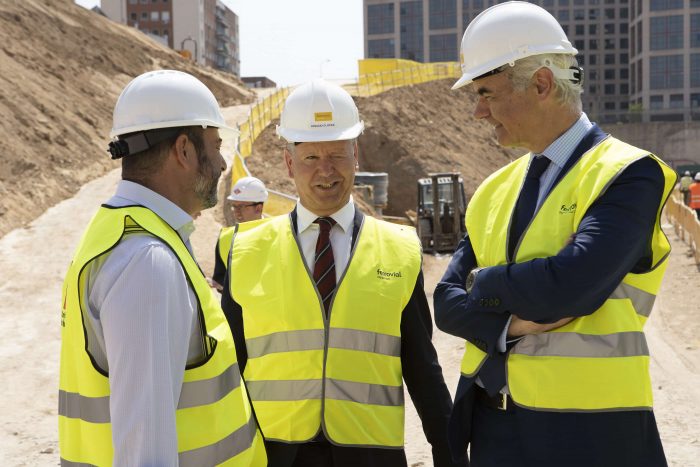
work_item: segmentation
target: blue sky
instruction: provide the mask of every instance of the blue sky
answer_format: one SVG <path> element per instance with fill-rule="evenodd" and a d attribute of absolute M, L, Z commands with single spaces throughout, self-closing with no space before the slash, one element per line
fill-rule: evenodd
<path fill-rule="evenodd" d="M 357 62 L 363 55 L 362 0 L 221 0 L 239 16 L 239 30 L 241 38 L 241 76 L 267 76 L 281 86 L 298 84 L 320 76 L 322 72 L 325 79 L 355 79 L 357 75 Z M 88 8 L 98 4 L 99 0 L 76 0 L 77 3 Z"/>

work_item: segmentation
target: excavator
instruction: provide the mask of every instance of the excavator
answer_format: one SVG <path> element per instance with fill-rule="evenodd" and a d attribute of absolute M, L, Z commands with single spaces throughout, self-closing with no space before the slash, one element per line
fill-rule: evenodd
<path fill-rule="evenodd" d="M 460 174 L 455 172 L 448 173 L 430 173 L 428 177 L 419 179 L 417 184 L 418 190 L 416 221 L 417 230 L 424 252 L 434 253 L 447 252 L 453 252 L 459 242 L 466 233 L 464 218 L 466 206 L 466 198 L 464 192 L 463 180 Z"/>

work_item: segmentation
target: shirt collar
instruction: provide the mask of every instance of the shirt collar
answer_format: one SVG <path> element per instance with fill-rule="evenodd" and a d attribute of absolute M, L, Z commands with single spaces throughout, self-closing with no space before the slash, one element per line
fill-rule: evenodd
<path fill-rule="evenodd" d="M 140 205 L 149 209 L 159 216 L 179 234 L 182 239 L 186 242 L 195 229 L 193 218 L 176 204 L 152 190 L 140 184 L 126 180 L 122 180 L 117 184 L 117 189 L 115 195 L 106 204 L 117 207 L 122 207 L 132 205 Z"/>
<path fill-rule="evenodd" d="M 549 159 L 555 165 L 561 169 L 566 163 L 568 159 L 588 132 L 594 126 L 583 111 L 577 121 L 565 132 L 545 149 L 541 154 Z"/>
<path fill-rule="evenodd" d="M 354 221 L 355 211 L 355 206 L 351 197 L 347 204 L 330 216 L 342 228 L 345 233 L 351 230 Z M 309 210 L 302 205 L 301 201 L 298 201 L 296 206 L 297 214 L 297 228 L 299 233 L 304 232 L 319 216 Z"/>

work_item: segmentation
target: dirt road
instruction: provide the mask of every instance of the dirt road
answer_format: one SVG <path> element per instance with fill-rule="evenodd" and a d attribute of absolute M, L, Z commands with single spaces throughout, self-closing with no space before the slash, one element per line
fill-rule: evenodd
<path fill-rule="evenodd" d="M 14 230 L 0 239 L 0 304 L 0 334 L 5 336 L 0 345 L 0 462 L 1 466 L 54 466 L 58 464 L 57 428 L 57 398 L 60 334 L 59 310 L 62 279 L 82 231 L 99 204 L 110 197 L 119 178 L 118 170 L 83 186 L 76 196 L 51 208 L 26 227 Z M 674 238 L 674 250 L 666 279 L 647 329 L 651 353 L 657 417 L 669 461 L 672 466 L 695 466 L 700 454 L 700 322 L 697 318 L 700 300 L 700 272 L 686 253 L 688 248 Z M 214 210 L 208 210 L 198 220 L 192 246 L 203 268 L 207 273 L 212 270 L 214 246 L 220 225 L 215 219 Z M 430 453 L 413 407 L 408 407 L 406 440 L 410 466 L 431 466 Z M 450 390 L 455 389 L 462 346 L 461 342 L 436 330 L 434 339 Z M 447 265 L 450 257 L 425 256 L 426 286 L 431 303 L 434 286 Z M 229 121 L 235 121 L 245 114 L 245 106 L 226 110 Z"/>

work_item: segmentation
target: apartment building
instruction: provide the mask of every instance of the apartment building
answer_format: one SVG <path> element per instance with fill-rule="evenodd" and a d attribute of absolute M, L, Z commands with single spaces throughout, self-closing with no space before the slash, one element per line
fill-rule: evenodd
<path fill-rule="evenodd" d="M 112 20 L 137 28 L 155 39 L 176 50 L 188 50 L 197 63 L 219 69 L 240 76 L 239 24 L 237 15 L 219 0 L 102 0 L 102 10 Z"/>
<path fill-rule="evenodd" d="M 529 0 L 548 10 L 559 22 L 579 52 L 578 59 L 585 72 L 585 91 L 582 97 L 585 111 L 601 123 L 635 120 L 651 121 L 700 119 L 700 0 Z M 364 0 L 365 58 L 403 58 L 424 62 L 457 61 L 462 34 L 471 20 L 486 8 L 505 0 Z"/>

